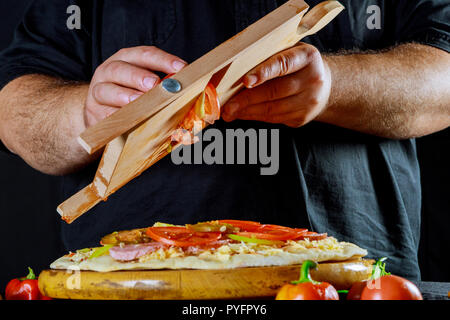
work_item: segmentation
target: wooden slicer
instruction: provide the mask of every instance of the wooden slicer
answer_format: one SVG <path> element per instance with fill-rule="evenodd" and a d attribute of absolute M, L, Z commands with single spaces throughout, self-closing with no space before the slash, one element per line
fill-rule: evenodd
<path fill-rule="evenodd" d="M 189 110 L 196 99 L 203 91 L 210 81 L 215 85 L 221 106 L 243 87 L 239 80 L 250 70 L 273 55 L 295 45 L 303 38 L 319 31 L 339 14 L 345 8 L 337 1 L 324 1 L 305 14 L 309 7 L 303 0 L 290 0 L 230 39 L 209 52 L 171 77 L 181 84 L 181 89 L 177 92 L 169 92 L 160 84 L 117 112 L 83 132 L 77 140 L 90 155 L 105 147 L 93 182 L 57 207 L 57 211 L 66 222 L 70 223 L 89 210 L 101 201 L 105 201 L 109 196 L 169 153 L 167 149 L 167 141 Z"/>

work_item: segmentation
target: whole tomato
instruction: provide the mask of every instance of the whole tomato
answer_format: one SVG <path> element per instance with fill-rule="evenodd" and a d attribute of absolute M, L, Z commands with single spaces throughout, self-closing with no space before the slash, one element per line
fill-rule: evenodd
<path fill-rule="evenodd" d="M 347 300 L 424 300 L 419 290 L 415 284 L 408 280 L 398 276 L 385 272 L 385 263 L 382 262 L 386 260 L 386 258 L 381 258 L 376 264 L 370 280 L 358 282 L 354 283 L 347 294 Z"/>
<path fill-rule="evenodd" d="M 309 271 L 310 268 L 316 268 L 317 264 L 307 259 L 302 265 L 300 273 L 300 279 L 297 281 L 293 281 L 292 284 L 287 284 L 282 287 L 276 296 L 276 300 L 339 300 L 339 296 L 337 291 L 331 284 L 324 282 L 317 282 L 311 279 Z"/>

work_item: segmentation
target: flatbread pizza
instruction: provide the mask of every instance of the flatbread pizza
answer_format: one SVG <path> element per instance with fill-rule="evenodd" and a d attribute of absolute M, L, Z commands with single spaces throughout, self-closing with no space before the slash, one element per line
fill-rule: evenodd
<path fill-rule="evenodd" d="M 307 260 L 319 262 L 332 262 L 358 259 L 366 255 L 368 251 L 348 242 L 340 242 L 336 239 L 325 234 L 320 234 L 303 229 L 267 224 L 261 224 L 257 222 L 236 220 L 216 220 L 192 225 L 178 226 L 161 223 L 155 223 L 152 227 L 115 232 L 102 238 L 100 242 L 102 246 L 95 248 L 87 248 L 71 252 L 52 263 L 50 267 L 54 269 L 70 269 L 106 272 L 124 270 L 183 269 L 229 269 L 246 267 L 283 266 L 300 264 Z"/>

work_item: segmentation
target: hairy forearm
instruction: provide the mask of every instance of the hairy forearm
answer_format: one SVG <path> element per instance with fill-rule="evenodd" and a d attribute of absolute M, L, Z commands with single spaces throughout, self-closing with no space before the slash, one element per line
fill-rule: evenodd
<path fill-rule="evenodd" d="M 404 139 L 426 135 L 447 128 L 450 124 L 450 55 L 444 51 L 427 46 L 415 44 L 405 44 L 381 53 L 334 55 L 323 56 L 332 73 L 332 87 L 328 107 L 316 120 L 355 130 L 366 133 L 394 139 Z"/>
<path fill-rule="evenodd" d="M 26 75 L 11 82 L 0 91 L 0 137 L 2 141 L 9 150 L 23 158 L 27 163 L 36 169 L 47 174 L 60 175 L 71 172 L 87 164 L 93 159 L 77 144 L 76 137 L 85 129 L 84 112 L 84 103 L 88 90 L 89 84 L 71 83 L 41 75 Z"/>

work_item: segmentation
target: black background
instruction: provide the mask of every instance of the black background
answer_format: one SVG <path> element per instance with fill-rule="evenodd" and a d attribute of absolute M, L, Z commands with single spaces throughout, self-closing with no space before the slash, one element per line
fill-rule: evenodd
<path fill-rule="evenodd" d="M 0 293 L 4 292 L 7 281 L 12 278 L 26 275 L 28 266 L 34 268 L 37 273 L 48 266 L 52 261 L 64 253 L 60 240 L 60 219 L 55 209 L 60 199 L 58 194 L 60 178 L 44 175 L 32 169 L 18 157 L 6 152 L 0 143 L 0 289 Z M 450 281 L 450 263 L 446 260 L 450 250 L 450 242 L 448 235 L 450 224 L 450 152 L 450 129 L 417 140 L 419 157 L 421 165 L 424 202 L 423 206 L 422 231 L 420 250 L 420 261 L 422 273 L 422 280 L 435 281 Z M 2 1 L 0 3 L 0 50 L 7 46 L 13 37 L 13 32 L 30 0 Z"/>

